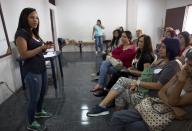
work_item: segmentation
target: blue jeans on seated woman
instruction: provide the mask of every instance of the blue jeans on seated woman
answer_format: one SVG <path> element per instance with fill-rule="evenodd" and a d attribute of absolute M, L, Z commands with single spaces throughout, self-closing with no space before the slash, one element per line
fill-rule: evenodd
<path fill-rule="evenodd" d="M 29 124 L 30 124 L 34 121 L 34 117 L 36 112 L 41 112 L 42 110 L 42 108 L 43 102 L 47 87 L 47 72 L 45 71 L 44 73 L 40 74 L 34 74 L 30 72 L 26 74 L 25 78 L 24 80 L 26 89 L 28 104 L 28 110 L 27 108 L 28 116 Z"/>
<path fill-rule="evenodd" d="M 100 84 L 103 88 L 107 86 L 108 79 L 107 81 L 108 74 L 112 74 L 117 72 L 117 71 L 113 66 L 110 61 L 106 60 L 104 61 L 103 61 L 100 67 L 100 71 L 99 80 L 98 79 L 99 86 Z"/>

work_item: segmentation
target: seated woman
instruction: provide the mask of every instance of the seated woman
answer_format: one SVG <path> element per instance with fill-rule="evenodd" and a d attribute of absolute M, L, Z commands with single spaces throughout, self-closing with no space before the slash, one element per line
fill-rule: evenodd
<path fill-rule="evenodd" d="M 185 32 L 181 32 L 178 36 L 178 37 L 180 44 L 180 59 L 183 60 L 183 64 L 184 62 L 184 58 L 189 49 L 191 49 L 192 47 L 190 44 L 190 34 L 188 32 L 184 31 Z"/>
<path fill-rule="evenodd" d="M 122 42 L 122 45 L 114 49 L 111 54 L 115 59 L 120 60 L 123 64 L 123 66 L 127 67 L 127 68 L 131 66 L 131 63 L 133 59 L 134 58 L 136 53 L 136 49 L 135 45 L 132 44 L 131 40 L 132 36 L 130 31 L 126 31 L 122 34 L 121 38 Z M 98 90 L 101 90 L 105 88 L 107 83 L 107 75 L 110 73 L 117 72 L 117 69 L 114 68 L 112 64 L 109 60 L 104 60 L 106 61 L 103 61 L 100 67 L 100 70 L 98 83 L 92 90 L 91 88 L 91 92 L 98 92 Z"/>
<path fill-rule="evenodd" d="M 167 38 L 162 41 L 160 52 L 161 59 L 158 59 L 150 68 L 146 68 L 153 71 L 151 75 L 151 72 L 148 74 L 152 76 L 148 82 L 140 80 L 141 76 L 137 81 L 127 78 L 123 77 L 121 77 L 111 89 L 107 96 L 102 101 L 100 104 L 90 110 L 87 114 L 89 116 L 96 116 L 109 114 L 109 112 L 106 107 L 113 100 L 121 94 L 128 88 L 128 92 L 127 97 L 131 99 L 131 92 L 132 88 L 129 88 L 138 86 L 137 93 L 140 97 L 141 99 L 147 96 L 156 95 L 158 90 L 162 88 L 175 74 L 180 68 L 179 63 L 174 60 L 179 54 L 180 47 L 179 45 L 179 41 L 176 39 Z M 128 101 L 124 100 L 130 104 L 132 100 Z"/>
<path fill-rule="evenodd" d="M 166 38 L 172 38 L 176 37 L 176 33 L 174 29 L 172 28 L 166 28 L 164 36 Z"/>
<path fill-rule="evenodd" d="M 164 105 L 172 108 L 173 115 L 173 120 L 176 119 L 182 120 L 188 117 L 188 112 L 183 108 L 192 104 L 191 98 L 192 100 L 192 91 L 191 87 L 192 77 L 192 50 L 190 50 L 187 54 L 186 56 L 187 60 L 185 65 L 183 66 L 182 70 L 173 77 L 159 92 L 159 98 L 163 101 Z M 112 127 L 112 131 L 126 131 L 126 129 L 130 129 L 144 131 L 149 131 L 149 127 L 146 123 L 141 116 L 141 115 L 137 110 L 133 108 L 129 108 L 128 110 L 125 110 L 114 113 L 112 119 L 112 124 L 111 122 Z"/>
<path fill-rule="evenodd" d="M 151 64 L 154 60 L 154 55 L 153 53 L 151 40 L 150 36 L 146 35 L 141 35 L 138 39 L 138 46 L 136 58 L 134 60 L 132 67 L 130 67 L 127 69 L 113 74 L 109 82 L 108 83 L 106 88 L 110 90 L 110 89 L 116 82 L 120 77 L 125 77 L 134 76 L 138 77 L 140 76 L 142 71 L 146 68 L 150 67 Z"/>
<path fill-rule="evenodd" d="M 102 54 L 102 59 L 105 60 L 106 60 L 107 55 L 114 49 L 119 46 L 121 45 L 121 36 L 122 34 L 120 30 L 118 29 L 117 29 L 113 31 L 113 38 L 109 46 L 110 48 L 107 49 L 106 53 Z M 99 74 L 99 72 L 96 73 Z"/>
<path fill-rule="evenodd" d="M 112 39 L 110 47 L 111 47 L 111 51 L 118 46 L 121 42 L 121 31 L 118 29 L 117 29 L 113 31 L 113 39 Z"/>

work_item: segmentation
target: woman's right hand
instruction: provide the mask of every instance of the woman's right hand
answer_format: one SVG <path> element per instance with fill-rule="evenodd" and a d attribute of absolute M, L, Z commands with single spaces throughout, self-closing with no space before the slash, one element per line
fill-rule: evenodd
<path fill-rule="evenodd" d="M 52 44 L 45 44 L 41 46 L 41 48 L 43 52 L 47 50 L 48 49 L 53 48 L 55 46 Z"/>
<path fill-rule="evenodd" d="M 137 85 L 136 80 L 133 80 L 130 84 L 130 91 L 132 92 L 136 91 Z"/>
<path fill-rule="evenodd" d="M 173 110 L 175 114 L 177 120 L 183 120 L 187 119 L 187 112 L 181 108 L 179 107 L 172 107 Z"/>

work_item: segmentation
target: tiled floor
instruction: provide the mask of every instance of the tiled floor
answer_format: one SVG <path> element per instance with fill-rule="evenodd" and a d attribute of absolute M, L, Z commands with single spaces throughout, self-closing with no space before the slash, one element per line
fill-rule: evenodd
<path fill-rule="evenodd" d="M 99 64 L 94 61 L 100 61 L 102 57 L 96 57 L 94 53 L 84 53 L 80 55 L 79 53 L 63 53 L 62 59 L 63 64 L 64 76 L 64 82 L 58 74 L 57 78 L 58 78 L 59 89 L 57 90 L 58 94 L 57 99 L 55 96 L 55 91 L 52 85 L 50 85 L 45 101 L 45 108 L 49 111 L 55 115 L 51 119 L 43 120 L 39 120 L 46 125 L 48 131 L 109 131 L 110 116 L 105 116 L 94 118 L 87 118 L 86 114 L 88 110 L 100 101 L 100 99 L 95 97 L 89 92 L 90 88 L 94 86 L 95 83 L 91 81 L 90 73 L 94 73 Z M 18 93 L 10 98 L 0 106 L 0 131 L 26 131 L 26 102 L 23 91 L 19 91 Z M 51 77 L 49 82 L 51 84 Z"/>

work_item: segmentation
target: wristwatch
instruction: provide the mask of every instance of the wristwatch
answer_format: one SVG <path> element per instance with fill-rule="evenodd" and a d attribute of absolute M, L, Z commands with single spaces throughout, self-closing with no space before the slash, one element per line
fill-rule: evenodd
<path fill-rule="evenodd" d="M 136 82 L 137 86 L 139 87 L 141 82 L 139 78 Z"/>

